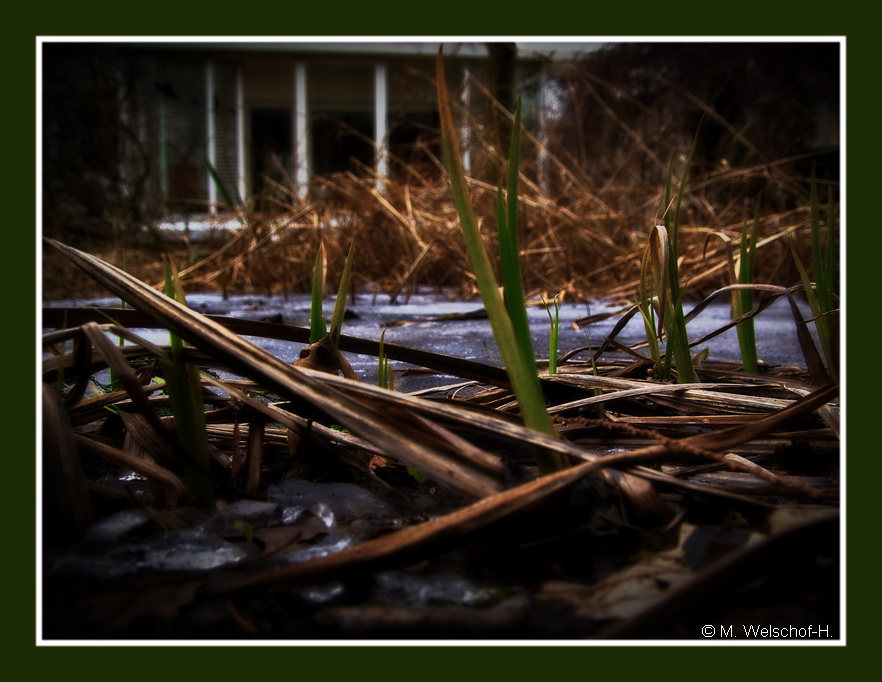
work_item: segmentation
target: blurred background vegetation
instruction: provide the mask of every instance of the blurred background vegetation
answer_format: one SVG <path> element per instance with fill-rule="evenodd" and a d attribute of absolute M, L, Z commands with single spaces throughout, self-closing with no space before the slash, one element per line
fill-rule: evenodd
<path fill-rule="evenodd" d="M 467 145 L 477 212 L 492 235 L 496 185 L 503 176 L 510 114 L 518 97 L 526 103 L 521 189 L 524 277 L 529 292 L 570 297 L 632 294 L 647 236 L 662 214 L 664 186 L 672 163 L 675 180 L 683 177 L 685 159 L 695 139 L 696 146 L 681 214 L 681 270 L 695 295 L 727 282 L 725 241 L 738 244 L 745 223 L 761 215 L 756 281 L 786 285 L 799 281 L 790 251 L 791 243 L 807 254 L 811 175 L 819 179 L 821 204 L 839 205 L 840 44 L 836 42 L 611 43 L 574 60 L 545 56 L 545 87 L 553 102 L 537 101 L 535 76 L 515 70 L 518 48 L 509 42 L 485 45 L 487 60 L 469 72 L 470 99 L 455 115 L 470 129 Z M 42 106 L 42 233 L 92 252 L 150 282 L 160 280 L 161 252 L 172 251 L 189 289 L 282 293 L 308 291 L 318 245 L 326 248 L 329 276 L 342 267 L 351 241 L 359 241 L 353 284 L 358 289 L 397 291 L 423 286 L 452 288 L 466 298 L 477 294 L 461 241 L 439 153 L 439 133 L 431 115 L 420 120 L 419 131 L 393 150 L 385 176 L 362 158 L 353 157 L 345 168 L 315 174 L 305 192 L 285 169 L 265 176 L 260 191 L 234 200 L 231 192 L 220 192 L 212 214 L 238 220 L 243 227 L 233 232 L 213 231 L 208 239 L 159 229 L 169 219 L 169 198 L 156 189 L 160 168 L 134 112 L 142 106 L 144 76 L 135 62 L 121 58 L 121 44 L 53 44 L 44 47 Z M 92 284 L 47 254 L 43 274 L 44 297 L 87 294 Z M 432 70 L 415 64 L 408 76 L 431 92 Z"/>

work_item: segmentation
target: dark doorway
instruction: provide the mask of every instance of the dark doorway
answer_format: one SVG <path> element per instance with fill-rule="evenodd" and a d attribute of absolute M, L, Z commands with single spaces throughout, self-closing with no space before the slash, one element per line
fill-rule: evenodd
<path fill-rule="evenodd" d="M 414 174 L 428 180 L 437 178 L 440 172 L 436 161 L 441 158 L 440 129 L 438 112 L 409 112 L 391 123 L 389 133 L 389 151 L 393 158 L 390 174 L 397 179 L 412 179 Z"/>
<path fill-rule="evenodd" d="M 251 167 L 252 191 L 257 195 L 267 186 L 267 178 L 280 183 L 291 173 L 292 146 L 292 116 L 290 108 L 254 108 L 251 112 L 251 144 L 252 154 Z"/>
<path fill-rule="evenodd" d="M 372 142 L 374 131 L 373 113 L 369 111 L 338 111 L 336 112 L 315 112 L 312 118 L 313 172 L 317 175 L 326 175 L 337 172 L 352 171 L 357 173 L 360 163 L 370 168 L 374 167 L 375 151 Z"/>

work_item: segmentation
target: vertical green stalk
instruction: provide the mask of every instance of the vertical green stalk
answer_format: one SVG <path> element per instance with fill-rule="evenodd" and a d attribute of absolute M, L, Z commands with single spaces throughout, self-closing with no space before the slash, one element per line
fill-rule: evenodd
<path fill-rule="evenodd" d="M 328 333 L 335 346 L 339 346 L 339 342 L 345 313 L 345 304 L 350 283 L 355 250 L 355 243 L 354 239 L 351 243 L 339 285 L 331 321 L 330 329 Z"/>
<path fill-rule="evenodd" d="M 671 191 L 673 172 L 673 157 L 670 163 L 665 192 L 665 209 L 664 220 L 665 236 L 661 236 L 660 232 L 657 228 L 652 234 L 667 240 L 666 258 L 659 261 L 659 267 L 665 269 L 666 287 L 660 291 L 662 312 L 665 319 L 664 327 L 667 334 L 667 350 L 665 354 L 663 376 L 666 380 L 670 378 L 670 369 L 672 361 L 676 367 L 678 383 L 696 383 L 698 379 L 693 365 L 682 304 L 683 294 L 681 288 L 678 261 L 678 237 L 680 210 L 691 163 L 695 151 L 697 139 L 697 133 L 686 161 L 673 210 L 671 202 Z"/>
<path fill-rule="evenodd" d="M 119 387 L 119 383 L 116 374 L 111 367 L 109 377 L 110 390 L 114 390 Z M 124 246 L 122 249 L 122 270 L 127 271 L 126 251 Z M 121 349 L 125 344 L 125 339 L 120 335 L 117 339 L 117 344 Z M 122 299 L 120 299 L 119 304 L 121 308 L 126 308 L 126 302 Z"/>
<path fill-rule="evenodd" d="M 312 284 L 310 316 L 310 343 L 315 343 L 327 335 L 327 325 L 323 311 L 324 283 L 325 274 L 324 257 L 324 246 L 320 243 L 314 264 Z"/>
<path fill-rule="evenodd" d="M 235 197 L 230 193 L 226 185 L 222 180 L 213 164 L 206 158 L 206 163 L 210 176 L 226 205 L 231 209 L 241 206 L 242 202 L 238 195 Z"/>
<path fill-rule="evenodd" d="M 543 298 L 543 303 L 546 307 L 546 311 L 549 317 L 550 330 L 548 372 L 553 375 L 557 373 L 557 360 L 559 340 L 560 308 L 557 296 L 552 301 L 554 308 L 554 313 L 548 308 L 548 304 Z"/>
<path fill-rule="evenodd" d="M 822 245 L 820 222 L 820 210 L 816 179 L 812 173 L 810 219 L 812 272 L 810 276 L 791 242 L 791 249 L 815 323 L 821 348 L 825 358 L 828 375 L 835 380 L 838 376 L 834 344 L 835 327 L 837 322 L 837 311 L 836 294 L 838 283 L 838 274 L 836 270 L 836 224 L 832 198 L 828 199 L 826 222 L 826 240 Z"/>
<path fill-rule="evenodd" d="M 505 192 L 501 186 L 498 191 L 497 216 L 500 264 L 505 305 L 515 331 L 518 344 L 524 357 L 533 360 L 534 356 L 525 300 L 520 259 L 518 193 L 519 183 L 520 135 L 521 105 L 518 101 L 513 125 L 509 155 L 508 174 Z"/>
<path fill-rule="evenodd" d="M 546 408 L 534 356 L 526 354 L 519 338 L 523 339 L 523 324 L 513 320 L 506 302 L 500 293 L 493 267 L 484 244 L 473 208 L 457 141 L 457 133 L 448 99 L 442 51 L 439 50 L 436 65 L 438 97 L 444 159 L 448 172 L 452 192 L 465 242 L 497 346 L 500 352 L 525 424 L 529 428 L 548 435 L 556 435 Z M 513 215 L 516 211 L 517 187 L 510 180 L 505 208 L 497 211 L 503 213 L 506 235 L 499 234 L 503 263 L 518 255 L 516 237 L 511 230 Z M 541 473 L 547 473 L 564 468 L 564 464 L 558 453 L 537 452 L 537 461 Z M 506 279 L 511 288 L 506 293 L 511 300 L 521 286 L 515 283 L 515 275 L 509 270 Z M 516 168 L 509 167 L 509 177 L 517 177 Z M 513 147 L 518 136 L 513 134 Z M 521 329 L 521 336 L 516 329 L 516 324 Z"/>
<path fill-rule="evenodd" d="M 377 386 L 390 390 L 394 390 L 394 376 L 390 369 L 387 356 L 384 347 L 385 331 L 384 329 L 379 340 L 378 363 Z"/>
<path fill-rule="evenodd" d="M 755 268 L 755 256 L 757 237 L 759 228 L 761 204 L 758 200 L 752 227 L 749 232 L 746 223 L 742 229 L 737 276 L 738 283 L 749 284 L 753 283 Z M 751 318 L 740 323 L 736 327 L 742 359 L 743 369 L 747 372 L 754 373 L 758 371 L 758 364 L 754 320 Z M 748 288 L 732 292 L 732 309 L 733 317 L 737 318 L 754 308 L 754 293 Z"/>
<path fill-rule="evenodd" d="M 647 342 L 656 372 L 661 372 L 662 366 L 662 360 L 660 346 L 660 339 L 663 335 L 662 328 L 662 320 L 657 316 L 656 309 L 659 288 L 656 284 L 656 279 L 663 279 L 663 272 L 659 272 L 658 267 L 653 265 L 653 252 L 651 247 L 648 243 L 641 261 L 640 277 L 638 287 L 638 300 L 637 307 L 642 317 L 647 338 Z M 661 242 L 662 248 L 667 242 Z"/>
<path fill-rule="evenodd" d="M 183 339 L 170 332 L 171 360 L 162 363 L 171 404 L 177 438 L 184 455 L 182 466 L 189 495 L 193 503 L 205 507 L 213 507 L 215 502 L 213 485 L 209 475 L 210 461 L 204 414 L 204 403 L 198 366 L 186 361 Z M 176 266 L 167 254 L 164 258 L 166 295 L 180 303 L 186 303 Z"/>
<path fill-rule="evenodd" d="M 826 358 L 831 377 L 835 377 L 835 364 L 833 356 L 833 337 L 836 305 L 835 300 L 836 280 L 835 265 L 836 245 L 834 224 L 833 201 L 828 197 L 828 207 L 826 219 L 826 241 L 821 244 L 820 209 L 816 177 L 813 172 L 812 179 L 811 218 L 812 242 L 812 265 L 815 282 L 815 295 L 817 302 L 817 310 L 812 310 L 816 317 L 816 326 L 823 351 Z"/>

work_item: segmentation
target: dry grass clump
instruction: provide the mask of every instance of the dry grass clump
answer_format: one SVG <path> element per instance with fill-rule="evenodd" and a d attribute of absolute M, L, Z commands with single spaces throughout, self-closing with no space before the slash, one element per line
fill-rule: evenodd
<path fill-rule="evenodd" d="M 709 363 L 699 369 L 702 384 L 668 384 L 647 378 L 644 361 L 566 362 L 557 375 L 540 374 L 556 434 L 555 438 L 523 427 L 504 369 L 342 335 L 340 351 L 377 354 L 463 378 L 454 384 L 404 394 L 339 375 L 337 368 L 289 364 L 248 341 L 247 336 L 266 336 L 306 343 L 310 330 L 288 325 L 202 315 L 90 255 L 52 241 L 48 245 L 131 306 L 125 309 L 44 308 L 43 423 L 43 538 L 48 550 L 65 548 L 97 520 L 125 510 L 146 514 L 159 528 L 186 528 L 245 500 L 262 500 L 269 486 L 290 479 L 356 481 L 398 510 L 405 522 L 370 524 L 368 508 L 348 528 L 359 539 L 347 548 L 293 560 L 317 541 L 309 526 L 268 521 L 266 528 L 240 523 L 225 541 L 243 549 L 247 558 L 210 569 L 173 574 L 153 569 L 112 579 L 70 577 L 63 572 L 44 577 L 45 635 L 50 638 L 145 638 L 161 631 L 167 637 L 292 637 L 303 622 L 312 634 L 336 603 L 314 609 L 282 602 L 283 624 L 271 619 L 281 590 L 340 581 L 357 586 L 352 606 L 362 606 L 370 575 L 421 565 L 449 571 L 451 556 L 462 562 L 462 571 L 499 585 L 521 585 L 531 610 L 516 634 L 523 638 L 595 637 L 601 639 L 663 636 L 709 594 L 736 600 L 749 583 L 774 579 L 783 563 L 793 575 L 812 575 L 809 600 L 797 589 L 776 592 L 771 608 L 781 602 L 839 629 L 833 614 L 838 592 L 814 566 L 818 554 L 837 564 L 839 409 L 836 383 L 814 384 L 785 370 L 745 376 L 737 368 Z M 198 431 L 184 430 L 166 370 L 175 349 L 150 343 L 130 331 L 146 327 L 165 328 L 186 341 L 183 358 L 200 376 L 191 399 L 205 423 Z M 670 558 L 698 533 L 718 534 L 720 519 L 752 540 L 698 565 L 678 565 L 675 586 L 668 586 Z M 638 609 L 618 610 L 600 620 L 584 609 L 584 594 L 593 589 L 616 607 L 629 604 L 609 585 L 646 583 L 646 569 L 666 587 L 641 596 Z M 191 457 L 181 435 L 201 437 L 211 459 L 198 470 L 211 482 L 213 498 L 197 504 L 186 476 Z M 570 464 L 566 469 L 539 477 L 528 455 L 538 447 L 557 453 Z M 513 558 L 488 572 L 473 544 L 477 539 Z M 139 499 L 109 484 L 135 472 L 151 494 Z M 460 640 L 468 623 L 486 609 L 459 610 L 444 631 Z M 415 469 L 445 492 L 429 508 Z M 97 391 L 94 373 L 110 368 L 117 382 Z M 326 639 L 344 637 L 347 629 L 325 623 Z M 382 610 L 373 615 L 371 637 L 390 612 Z M 428 637 L 420 618 L 406 636 Z M 479 636 L 508 633 L 508 620 Z M 559 595 L 552 611 L 542 599 L 553 589 Z M 124 335 L 133 345 L 119 346 L 106 333 Z M 543 624 L 564 621 L 562 630 L 549 632 Z M 767 597 L 757 604 L 757 614 L 768 614 Z M 600 571 L 591 556 L 608 553 Z M 221 379 L 217 371 L 231 371 L 242 379 Z M 96 552 L 88 561 L 99 565 L 105 555 Z M 242 610 L 254 620 L 233 618 Z"/>
<path fill-rule="evenodd" d="M 381 191 L 374 176 L 345 173 L 321 181 L 333 193 L 333 201 L 291 203 L 282 213 L 246 215 L 244 228 L 210 251 L 207 244 L 182 242 L 176 250 L 185 283 L 190 290 L 260 292 L 284 295 L 309 291 L 312 265 L 320 243 L 324 246 L 329 277 L 336 282 L 352 240 L 357 244 L 354 288 L 403 295 L 421 286 L 454 291 L 467 300 L 478 294 L 444 179 L 416 184 L 386 183 Z M 605 212 L 600 204 L 610 205 L 575 187 L 553 197 L 529 182 L 521 194 L 522 224 L 522 263 L 525 286 L 529 294 L 545 293 L 570 298 L 602 296 L 629 298 L 637 287 L 640 260 L 654 216 L 647 215 L 648 207 L 636 206 L 632 212 Z M 727 250 L 739 243 L 743 226 L 752 217 L 749 213 L 724 223 L 693 196 L 685 208 L 680 244 L 681 268 L 690 295 L 699 296 L 728 283 Z M 759 232 L 756 281 L 790 286 L 799 280 L 789 248 L 792 240 L 803 257 L 808 255 L 809 207 L 762 216 Z M 487 235 L 495 235 L 495 186 L 473 179 L 473 199 Z M 155 257 L 145 263 L 130 261 L 125 265 L 143 280 L 159 281 Z M 120 256 L 112 254 L 107 260 L 120 265 Z M 494 238 L 488 236 L 490 250 L 498 248 Z"/>
<path fill-rule="evenodd" d="M 380 193 L 373 177 L 346 173 L 322 181 L 334 190 L 334 202 L 299 202 L 282 212 L 246 215 L 244 228 L 229 236 L 196 241 L 185 238 L 161 240 L 146 232 L 129 246 L 104 244 L 87 250 L 151 283 L 161 281 L 161 252 L 173 252 L 187 288 L 194 291 L 261 292 L 282 295 L 309 292 L 312 268 L 319 245 L 324 244 L 329 279 L 336 282 L 351 241 L 358 243 L 354 289 L 402 294 L 423 287 L 452 290 L 466 300 L 477 295 L 454 210 L 444 180 L 417 185 L 388 183 Z M 640 260 L 650 228 L 657 221 L 638 205 L 632 213 L 596 211 L 597 200 L 573 187 L 568 195 L 549 196 L 534 185 L 522 192 L 522 263 L 525 286 L 529 294 L 547 293 L 573 299 L 604 296 L 629 298 L 637 288 Z M 690 295 L 700 296 L 729 282 L 726 261 L 727 243 L 737 247 L 746 216 L 722 224 L 696 200 L 686 207 L 680 242 L 681 268 Z M 808 255 L 809 207 L 763 216 L 759 232 L 756 281 L 790 286 L 799 280 L 789 248 L 792 240 L 803 258 Z M 43 261 L 44 295 L 55 297 L 100 293 L 90 280 L 51 253 Z M 494 216 L 495 187 L 475 180 L 472 188 L 476 209 L 489 236 L 496 233 Z"/>
<path fill-rule="evenodd" d="M 713 45 L 681 48 L 621 45 L 613 55 L 604 50 L 587 63 L 553 63 L 560 90 L 569 93 L 567 107 L 539 139 L 533 114 L 524 125 L 520 190 L 523 280 L 528 293 L 567 297 L 631 297 L 636 289 L 641 257 L 649 234 L 664 212 L 664 186 L 672 158 L 675 180 L 683 179 L 685 156 L 695 136 L 697 147 L 680 213 L 680 267 L 688 296 L 699 297 L 729 282 L 727 254 L 739 244 L 744 224 L 760 214 L 755 281 L 789 287 L 800 280 L 791 252 L 791 241 L 804 261 L 808 257 L 810 175 L 815 162 L 829 161 L 820 174 L 820 204 L 838 201 L 836 148 L 811 150 L 811 138 L 821 134 L 804 91 L 828 104 L 826 75 L 836 65 L 828 65 L 798 92 L 787 91 L 787 71 L 754 73 L 748 83 L 738 69 L 743 45 L 713 52 Z M 442 287 L 468 299 L 477 295 L 437 145 L 431 134 L 408 159 L 390 158 L 389 177 L 378 178 L 373 168 L 356 165 L 350 171 L 314 179 L 308 196 L 299 196 L 292 181 L 267 179 L 265 192 L 237 207 L 219 207 L 239 217 L 244 229 L 224 238 L 170 243 L 144 228 L 99 248 L 74 244 L 148 281 L 159 282 L 159 253 L 171 249 L 189 290 L 260 292 L 285 295 L 309 290 L 316 251 L 324 245 L 329 278 L 338 276 L 351 242 L 358 243 L 353 284 L 356 289 L 404 294 L 418 287 Z M 471 80 L 485 113 L 453 112 L 471 130 L 468 152 L 474 162 L 469 187 L 489 243 L 495 233 L 496 184 L 503 176 L 507 152 L 495 145 L 499 114 L 512 118 L 482 83 Z M 65 290 L 87 293 L 92 285 L 52 255 L 43 273 L 46 296 L 62 296 Z M 696 54 L 710 49 L 720 76 L 692 77 Z M 736 107 L 722 87 L 751 90 L 744 106 Z M 759 107 L 764 97 L 775 95 L 775 107 Z M 792 72 L 807 72 L 804 60 Z M 667 76 L 655 64 L 670 64 Z"/>

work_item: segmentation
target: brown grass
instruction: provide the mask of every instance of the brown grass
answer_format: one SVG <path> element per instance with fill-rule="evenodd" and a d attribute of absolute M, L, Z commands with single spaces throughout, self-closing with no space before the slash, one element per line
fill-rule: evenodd
<path fill-rule="evenodd" d="M 322 184 L 333 192 L 333 201 L 292 203 L 279 213 L 246 215 L 246 227 L 229 237 L 201 241 L 160 239 L 154 234 L 143 234 L 129 244 L 98 244 L 87 250 L 151 283 L 161 281 L 161 252 L 173 252 L 188 291 L 261 292 L 282 295 L 309 291 L 312 265 L 320 242 L 326 249 L 329 281 L 337 281 L 352 239 L 359 243 L 353 276 L 355 290 L 405 293 L 419 287 L 449 288 L 465 299 L 478 295 L 445 179 L 417 184 L 388 184 L 382 194 L 376 190 L 374 177 L 348 173 L 324 180 Z M 640 259 L 650 229 L 657 221 L 649 206 L 659 206 L 660 190 L 645 193 L 648 198 L 630 210 L 604 211 L 599 205 L 627 205 L 620 196 L 637 192 L 611 188 L 601 200 L 575 188 L 552 197 L 533 184 L 522 191 L 522 244 L 524 283 L 528 293 L 579 299 L 583 297 L 631 297 L 636 288 Z M 681 268 L 689 294 L 696 297 L 729 283 L 726 265 L 726 239 L 736 246 L 753 207 L 746 207 L 740 215 L 733 210 L 714 210 L 702 196 L 712 179 L 706 179 L 699 194 L 691 196 L 680 236 Z M 789 286 L 799 281 L 790 252 L 790 241 L 794 240 L 804 260 L 808 261 L 808 205 L 798 209 L 763 216 L 759 236 L 757 282 Z M 55 256 L 44 260 L 44 292 L 47 297 L 87 294 L 93 287 L 89 281 Z M 495 252 L 495 187 L 474 180 L 473 193 L 491 248 Z"/>
<path fill-rule="evenodd" d="M 356 290 L 404 293 L 419 287 L 445 288 L 467 299 L 477 295 L 442 163 L 434 156 L 430 141 L 409 158 L 423 158 L 419 165 L 391 158 L 390 177 L 379 182 L 372 169 L 359 166 L 353 171 L 315 179 L 307 198 L 298 197 L 291 183 L 269 181 L 265 194 L 250 199 L 238 214 L 246 227 L 230 237 L 203 241 L 171 240 L 143 227 L 119 233 L 113 242 L 85 244 L 61 237 L 64 242 L 93 253 L 151 283 L 161 280 L 161 252 L 172 251 L 188 291 L 260 292 L 283 295 L 308 291 L 318 244 L 324 244 L 330 281 L 336 281 L 352 240 L 358 244 L 353 283 Z M 695 111 L 727 130 L 734 128 L 709 106 L 672 83 L 659 97 L 677 97 L 693 110 L 680 109 L 681 120 L 659 118 L 659 112 L 644 106 L 637 120 L 624 106 L 632 103 L 610 84 L 583 69 L 575 69 L 572 85 L 588 93 L 581 101 L 594 117 L 582 124 L 578 108 L 542 142 L 525 129 L 520 187 L 524 281 L 529 294 L 572 298 L 595 297 L 630 298 L 635 292 L 641 256 L 651 229 L 661 219 L 668 159 L 688 152 Z M 808 263 L 810 155 L 768 159 L 743 132 L 735 131 L 732 145 L 748 150 L 737 167 L 722 158 L 696 158 L 681 213 L 680 255 L 687 296 L 699 297 L 729 282 L 726 240 L 737 248 L 743 226 L 762 205 L 756 282 L 790 286 L 800 281 L 790 251 L 791 240 Z M 488 241 L 494 241 L 496 183 L 504 175 L 505 157 L 487 142 L 471 146 L 475 167 L 471 190 Z M 43 286 L 46 298 L 93 293 L 93 285 L 52 254 L 45 254 Z M 474 140 L 494 140 L 485 118 L 469 120 Z M 776 139 L 774 121 L 747 128 Z M 819 196 L 836 201 L 837 183 L 829 180 Z M 490 107 L 497 105 L 486 88 L 475 82 Z M 585 125 L 597 133 L 591 140 Z M 684 171 L 676 166 L 675 179 Z"/>
<path fill-rule="evenodd" d="M 839 432 L 838 390 L 833 382 L 817 388 L 787 369 L 746 376 L 735 367 L 710 363 L 700 368 L 702 384 L 664 384 L 645 378 L 646 362 L 602 362 L 596 374 L 587 363 L 567 362 L 558 375 L 541 375 L 558 438 L 523 428 L 504 371 L 388 344 L 387 356 L 479 380 L 473 393 L 461 392 L 471 381 L 402 394 L 295 362 L 291 365 L 246 340 L 256 334 L 306 342 L 308 330 L 274 323 L 205 317 L 89 255 L 54 242 L 48 245 L 133 307 L 109 312 L 122 327 L 106 325 L 108 309 L 45 308 L 44 348 L 54 351 L 43 363 L 44 542 L 49 550 L 76 541 L 94 520 L 130 507 L 177 525 L 214 512 L 288 478 L 357 481 L 387 501 L 403 504 L 405 523 L 375 530 L 346 549 L 303 561 L 278 560 L 281 555 L 313 543 L 314 537 L 271 523 L 247 560 L 209 570 L 176 575 L 140 574 L 80 583 L 63 575 L 45 578 L 46 635 L 51 638 L 149 638 L 154 623 L 167 637 L 187 638 L 191 605 L 200 608 L 223 595 L 261 616 L 261 604 L 275 604 L 279 589 L 363 579 L 380 570 L 405 570 L 415 564 L 448 567 L 452 552 L 465 575 L 486 570 L 472 543 L 493 541 L 493 551 L 522 551 L 540 538 L 540 559 L 508 561 L 488 579 L 518 586 L 539 609 L 543 590 L 559 586 L 603 590 L 607 581 L 638 582 L 627 572 L 677 551 L 693 523 L 716 535 L 721 517 L 728 528 L 753 529 L 750 542 L 699 570 L 684 562 L 675 591 L 649 596 L 639 610 L 609 620 L 583 616 L 583 600 L 566 600 L 553 608 L 572 620 L 563 631 L 609 639 L 641 633 L 659 617 L 663 633 L 684 603 L 704 602 L 708 593 L 735 598 L 742 583 L 779 574 L 781 560 L 798 576 L 812 569 L 818 555 L 837 557 Z M 178 449 L 174 420 L 156 412 L 170 404 L 157 371 L 169 348 L 147 344 L 125 330 L 145 326 L 169 329 L 188 341 L 188 359 L 209 370 L 232 370 L 243 380 L 225 380 L 206 370 L 201 375 L 215 502 L 197 514 L 182 479 L 188 457 Z M 150 483 L 151 497 L 139 501 L 93 479 L 110 468 L 117 477 L 134 470 Z M 776 590 L 774 604 L 795 604 L 799 614 L 836 599 L 833 589 L 811 582 L 811 599 Z M 443 492 L 443 512 L 427 516 L 421 506 L 421 488 L 406 467 L 425 473 Z M 539 477 L 527 458 L 536 446 L 560 453 L 571 465 L 561 472 Z M 115 367 L 121 389 L 90 396 L 89 376 L 107 367 Z M 206 636 L 253 637 L 257 629 L 222 630 L 226 610 L 207 619 Z M 341 351 L 377 353 L 377 343 L 341 336 Z M 613 573 L 596 575 L 586 554 L 608 553 Z M 284 618 L 312 623 L 312 611 L 290 606 Z M 287 636 L 285 628 L 268 619 L 261 631 L 274 638 Z M 794 554 L 789 530 L 796 528 L 808 554 Z M 117 346 L 104 332 L 125 334 L 139 345 Z M 457 630 L 484 607 L 463 612 L 449 627 Z M 530 638 L 547 638 L 547 630 L 535 624 L 525 631 Z M 601 419 L 586 407 L 604 404 Z M 417 625 L 407 636 L 427 636 Z M 629 601 L 611 591 L 610 602 Z M 151 591 L 155 584 L 175 592 Z M 279 532 L 286 542 L 269 542 Z M 743 563 L 759 567 L 745 574 Z"/>

